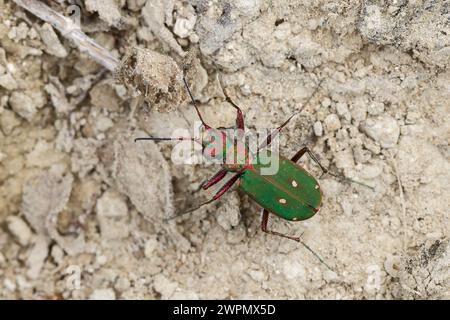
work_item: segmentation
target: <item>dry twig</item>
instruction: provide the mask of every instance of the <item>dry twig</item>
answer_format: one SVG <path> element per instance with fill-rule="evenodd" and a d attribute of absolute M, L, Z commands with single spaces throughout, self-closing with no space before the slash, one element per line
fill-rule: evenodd
<path fill-rule="evenodd" d="M 55 28 L 60 31 L 63 36 L 71 40 L 79 47 L 80 51 L 87 53 L 89 56 L 109 70 L 113 71 L 119 65 L 119 60 L 112 55 L 107 49 L 101 46 L 88 36 L 82 32 L 80 26 L 69 18 L 52 9 L 42 2 L 35 0 L 14 0 L 15 3 L 33 14 L 42 20 L 51 24 Z"/>

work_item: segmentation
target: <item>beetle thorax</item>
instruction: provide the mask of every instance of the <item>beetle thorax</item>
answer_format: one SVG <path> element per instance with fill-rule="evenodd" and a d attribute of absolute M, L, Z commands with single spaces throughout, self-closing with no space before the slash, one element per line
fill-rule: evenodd
<path fill-rule="evenodd" d="M 241 171 L 250 165 L 251 161 L 251 155 L 248 147 L 245 143 L 245 139 L 240 135 L 231 135 L 226 130 L 212 129 L 207 129 L 202 136 L 202 143 L 204 156 L 221 164 L 230 171 Z"/>

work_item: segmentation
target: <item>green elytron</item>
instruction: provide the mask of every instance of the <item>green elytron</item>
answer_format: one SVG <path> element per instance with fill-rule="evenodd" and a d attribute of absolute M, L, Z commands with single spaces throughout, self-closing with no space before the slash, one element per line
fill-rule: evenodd
<path fill-rule="evenodd" d="M 322 200 L 322 196 L 320 188 L 315 178 L 292 160 L 279 156 L 279 168 L 277 174 L 273 175 L 262 175 L 260 171 L 263 166 L 259 161 L 250 168 L 245 170 L 239 181 L 239 188 L 246 193 L 256 202 L 269 212 L 271 212 L 287 220 L 294 221 L 304 220 L 310 218 L 319 210 Z"/>

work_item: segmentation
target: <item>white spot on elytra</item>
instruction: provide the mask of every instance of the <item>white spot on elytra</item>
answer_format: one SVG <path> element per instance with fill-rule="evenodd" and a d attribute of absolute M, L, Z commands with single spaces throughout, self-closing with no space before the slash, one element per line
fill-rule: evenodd
<path fill-rule="evenodd" d="M 317 185 L 316 184 L 315 189 L 319 189 L 319 185 Z"/>
<path fill-rule="evenodd" d="M 296 221 L 299 219 L 295 217 L 291 220 Z"/>
<path fill-rule="evenodd" d="M 279 198 L 279 203 L 284 204 L 287 202 L 286 199 L 282 199 L 284 198 L 280 199 Z"/>
<path fill-rule="evenodd" d="M 294 180 L 292 180 L 292 185 L 293 187 L 297 187 L 298 185 L 298 183 Z"/>

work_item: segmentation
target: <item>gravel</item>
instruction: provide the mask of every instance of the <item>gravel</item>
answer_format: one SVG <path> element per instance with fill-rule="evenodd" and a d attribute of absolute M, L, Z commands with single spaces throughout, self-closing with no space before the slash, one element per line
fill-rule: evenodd
<path fill-rule="evenodd" d="M 114 74 L 90 59 L 60 32 L 17 6 L 14 1 L 0 1 L 0 225 L 0 299 L 43 299 L 51 297 L 78 299 L 449 299 L 448 221 L 450 168 L 448 153 L 450 92 L 448 18 L 442 6 L 419 1 L 402 2 L 321 0 L 317 1 L 283 1 L 249 0 L 219 1 L 107 0 L 86 2 L 81 11 L 82 30 L 108 50 L 109 70 L 121 59 L 121 67 Z M 216 128 L 235 125 L 236 110 L 224 100 L 223 89 L 244 111 L 247 128 L 278 128 L 293 112 L 301 110 L 280 133 L 280 154 L 289 158 L 306 144 L 323 164 L 341 178 L 325 175 L 317 179 L 323 193 L 322 208 L 313 218 L 293 224 L 271 214 L 269 228 L 291 235 L 298 235 L 333 268 L 332 272 L 296 242 L 263 233 L 260 228 L 260 207 L 236 188 L 218 201 L 175 219 L 165 220 L 211 198 L 227 179 L 206 191 L 196 189 L 220 168 L 215 165 L 178 163 L 180 143 L 164 141 L 133 141 L 138 137 L 164 137 L 192 135 L 198 118 L 185 89 L 182 77 L 184 70 L 205 121 Z M 322 172 L 306 155 L 298 163 L 317 178 Z M 59 0 L 51 4 L 58 12 L 67 12 Z M 224 87 L 219 86 L 218 72 Z"/>

